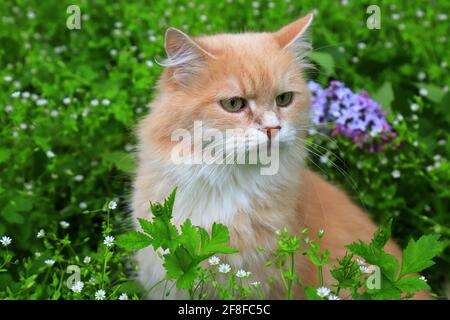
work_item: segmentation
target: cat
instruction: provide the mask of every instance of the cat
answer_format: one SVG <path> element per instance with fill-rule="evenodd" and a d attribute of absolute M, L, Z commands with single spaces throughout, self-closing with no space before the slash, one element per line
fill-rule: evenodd
<path fill-rule="evenodd" d="M 253 281 L 259 281 L 267 298 L 282 299 L 284 290 L 275 270 L 265 266 L 269 253 L 256 250 L 256 244 L 270 250 L 276 248 L 276 231 L 286 227 L 293 233 L 307 227 L 313 232 L 323 229 L 325 233 L 319 244 L 330 251 L 332 261 L 345 255 L 345 245 L 358 240 L 369 241 L 376 228 L 369 216 L 353 203 L 345 193 L 305 167 L 307 153 L 303 143 L 308 125 L 310 98 L 304 73 L 308 65 L 304 57 L 312 47 L 308 35 L 314 15 L 309 14 L 274 32 L 231 34 L 223 34 L 193 38 L 174 28 L 169 28 L 165 35 L 166 60 L 160 63 L 165 67 L 157 86 L 157 94 L 150 106 L 150 112 L 138 125 L 138 166 L 133 186 L 132 205 L 134 219 L 139 218 L 151 219 L 148 201 L 163 201 L 177 186 L 177 194 L 174 207 L 174 223 L 179 226 L 187 217 L 195 224 L 209 229 L 214 221 L 225 224 L 230 229 L 230 244 L 238 249 L 239 253 L 222 257 L 228 264 L 251 272 Z M 247 136 L 256 136 L 266 144 L 276 141 L 280 144 L 279 167 L 275 174 L 262 175 L 259 165 L 217 165 L 192 163 L 174 164 L 172 154 L 175 143 L 171 134 L 179 128 L 192 132 L 195 121 L 200 121 L 207 128 L 223 131 L 231 128 L 242 128 Z M 138 279 L 147 290 L 165 277 L 161 259 L 155 251 L 147 248 L 138 252 L 136 258 L 139 266 Z M 302 256 L 297 256 L 298 273 L 304 285 L 317 285 L 316 268 Z M 392 240 L 386 245 L 387 251 L 400 258 L 401 250 Z M 162 286 L 156 286 L 147 298 L 162 299 Z M 171 290 L 169 298 L 175 299 L 186 298 L 181 291 Z M 324 275 L 325 285 L 330 285 L 332 280 L 327 268 Z M 242 135 L 235 133 L 238 144 L 245 140 Z M 273 275 L 276 281 L 269 287 L 268 280 Z M 297 290 L 296 297 L 303 298 L 301 290 Z"/>

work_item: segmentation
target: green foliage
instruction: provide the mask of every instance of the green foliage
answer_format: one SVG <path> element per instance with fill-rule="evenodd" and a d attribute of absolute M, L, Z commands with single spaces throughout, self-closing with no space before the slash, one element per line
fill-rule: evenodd
<path fill-rule="evenodd" d="M 449 2 L 436 1 L 423 6 L 418 2 L 378 1 L 382 12 L 381 30 L 365 29 L 367 1 L 351 1 L 345 6 L 338 1 L 258 1 L 258 8 L 249 1 L 197 1 L 185 0 L 137 2 L 123 1 L 78 1 L 83 17 L 80 30 L 68 30 L 65 25 L 69 1 L 33 1 L 0 1 L 0 191 L 0 236 L 9 235 L 14 242 L 6 248 L 0 246 L 0 298 L 93 298 L 100 285 L 90 285 L 84 277 L 86 294 L 77 296 L 62 283 L 67 279 L 66 267 L 71 264 L 82 265 L 82 272 L 97 279 L 108 251 L 103 250 L 105 218 L 102 208 L 106 199 L 119 199 L 119 209 L 114 211 L 108 229 L 115 236 L 125 229 L 126 209 L 123 205 L 130 190 L 130 173 L 134 168 L 133 150 L 135 143 L 133 129 L 146 110 L 146 106 L 154 96 L 154 87 L 162 69 L 154 60 L 164 56 L 163 37 L 166 27 L 175 26 L 193 35 L 250 30 L 274 30 L 315 9 L 317 13 L 311 30 L 315 50 L 310 56 L 318 71 L 307 75 L 326 85 L 332 76 L 354 90 L 366 90 L 383 104 L 398 135 L 395 141 L 382 152 L 371 155 L 346 139 L 315 134 L 307 142 L 312 155 L 309 165 L 343 188 L 379 222 L 395 215 L 394 237 L 405 248 L 411 236 L 417 239 L 424 234 L 437 234 L 446 246 L 450 233 L 450 174 L 448 129 L 450 125 L 448 54 L 448 23 L 438 17 L 450 11 Z M 116 286 L 125 283 L 125 255 L 112 249 L 113 255 L 107 259 L 106 272 L 111 285 L 102 284 L 108 298 L 115 298 L 120 291 Z M 433 266 L 424 271 L 429 284 L 438 295 L 443 296 L 450 263 L 450 250 L 446 247 Z M 137 236 L 128 240 L 132 248 L 147 245 L 147 238 Z M 413 253 L 405 268 L 418 269 L 430 263 L 413 260 Z M 343 279 L 350 288 L 354 282 L 350 271 Z M 87 266 L 79 263 L 85 255 L 93 258 Z M 35 239 L 40 228 L 45 230 L 46 238 Z M 57 262 L 51 268 L 43 263 L 48 258 Z M 228 287 L 220 290 L 225 298 L 231 294 Z M 65 229 L 58 223 L 63 220 L 71 224 Z M 400 178 L 393 178 L 393 170 L 400 171 Z M 425 95 L 418 93 L 421 88 L 427 89 Z M 411 110 L 411 104 L 417 104 L 418 110 Z M 419 73 L 425 73 L 425 79 L 419 79 Z M 413 245 L 408 251 L 417 252 Z M 175 231 L 164 231 L 175 236 Z"/>

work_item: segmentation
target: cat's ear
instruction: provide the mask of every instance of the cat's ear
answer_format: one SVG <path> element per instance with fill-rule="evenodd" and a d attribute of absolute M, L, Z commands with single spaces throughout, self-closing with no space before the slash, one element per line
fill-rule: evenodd
<path fill-rule="evenodd" d="M 160 64 L 163 66 L 173 68 L 173 78 L 178 82 L 186 85 L 189 80 L 189 78 L 198 74 L 205 65 L 208 58 L 213 58 L 215 57 L 204 49 L 185 33 L 175 28 L 169 28 L 165 34 L 165 49 L 168 57 Z"/>
<path fill-rule="evenodd" d="M 275 39 L 281 48 L 293 50 L 297 57 L 302 58 L 311 48 L 311 42 L 308 31 L 311 24 L 313 20 L 313 14 L 311 13 L 285 26 L 273 34 Z"/>

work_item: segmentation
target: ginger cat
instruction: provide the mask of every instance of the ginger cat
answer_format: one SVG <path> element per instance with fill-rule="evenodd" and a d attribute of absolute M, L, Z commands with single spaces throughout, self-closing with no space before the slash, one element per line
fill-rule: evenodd
<path fill-rule="evenodd" d="M 174 210 L 174 223 L 178 225 L 189 217 L 193 224 L 209 228 L 214 221 L 228 225 L 232 245 L 238 249 L 239 253 L 223 257 L 231 265 L 252 272 L 252 281 L 260 281 L 267 298 L 283 298 L 281 283 L 275 282 L 269 289 L 266 282 L 276 271 L 264 266 L 269 256 L 254 249 L 258 244 L 272 250 L 276 247 L 275 231 L 287 226 L 292 234 L 307 226 L 314 233 L 323 228 L 326 236 L 320 241 L 321 247 L 330 250 L 332 260 L 345 254 L 345 245 L 358 239 L 369 241 L 376 228 L 366 213 L 352 203 L 345 193 L 306 168 L 304 164 L 306 153 L 302 140 L 305 136 L 310 104 L 310 98 L 303 71 L 307 65 L 303 58 L 310 47 L 306 33 L 314 17 L 308 15 L 273 33 L 224 34 L 193 38 L 172 27 L 166 31 L 165 46 L 168 58 L 162 63 L 165 68 L 157 87 L 157 96 L 151 105 L 151 111 L 139 125 L 138 167 L 134 183 L 132 206 L 134 217 L 150 219 L 149 201 L 163 201 L 174 188 L 178 187 Z M 280 144 L 279 168 L 276 174 L 262 176 L 259 165 L 217 165 L 190 163 L 174 164 L 171 153 L 177 142 L 171 138 L 172 132 L 181 128 L 192 132 L 195 121 L 201 121 L 206 128 L 222 131 L 232 128 L 242 128 L 244 133 L 236 134 L 237 144 L 245 142 L 244 136 L 258 137 L 265 143 L 276 141 Z M 150 288 L 165 276 L 161 260 L 154 251 L 148 248 L 137 253 L 137 260 L 140 267 L 138 278 L 145 288 Z M 317 275 L 313 266 L 300 255 L 297 259 L 298 272 L 305 285 L 316 284 Z M 402 252 L 392 240 L 387 246 L 387 251 L 400 258 Z M 162 298 L 162 285 L 153 290 L 149 298 Z M 187 298 L 173 289 L 169 298 Z M 330 285 L 331 275 L 325 270 L 325 284 Z M 256 144 L 250 139 L 250 148 L 256 148 Z M 302 293 L 298 292 L 296 297 L 303 298 Z"/>

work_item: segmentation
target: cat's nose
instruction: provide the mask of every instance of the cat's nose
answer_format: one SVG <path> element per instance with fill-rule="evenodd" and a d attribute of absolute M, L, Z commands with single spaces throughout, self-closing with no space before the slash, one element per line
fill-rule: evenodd
<path fill-rule="evenodd" d="M 271 140 L 273 136 L 274 136 L 278 133 L 281 128 L 281 126 L 274 126 L 272 127 L 263 127 L 261 130 L 267 134 L 269 140 Z"/>

